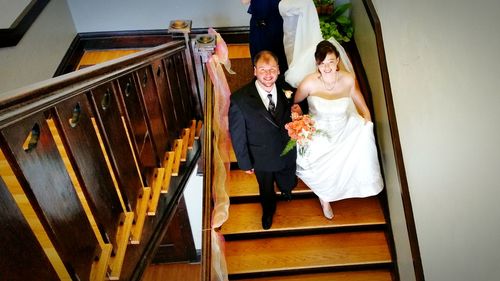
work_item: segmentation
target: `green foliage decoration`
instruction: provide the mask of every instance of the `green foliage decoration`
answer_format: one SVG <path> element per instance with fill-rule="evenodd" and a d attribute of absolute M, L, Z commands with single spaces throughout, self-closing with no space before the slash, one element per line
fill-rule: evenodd
<path fill-rule="evenodd" d="M 319 14 L 320 26 L 321 31 L 324 39 L 328 39 L 334 37 L 337 41 L 341 43 L 345 42 L 349 42 L 353 36 L 354 30 L 351 19 L 343 14 L 353 5 L 350 3 L 345 3 L 334 7 L 333 12 L 328 14 Z M 320 7 L 326 4 L 325 2 L 329 2 L 334 4 L 335 0 L 314 0 L 316 7 Z"/>

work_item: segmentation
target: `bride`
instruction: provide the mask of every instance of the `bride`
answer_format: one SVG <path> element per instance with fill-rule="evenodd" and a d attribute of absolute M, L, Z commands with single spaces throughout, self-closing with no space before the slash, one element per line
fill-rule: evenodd
<path fill-rule="evenodd" d="M 380 173 L 370 113 L 362 95 L 359 90 L 350 62 L 341 45 L 333 39 L 322 41 L 317 13 L 311 0 L 281 0 L 280 5 L 280 12 L 284 20 L 284 44 L 290 69 L 285 74 L 286 81 L 297 89 L 294 99 L 296 104 L 307 98 L 309 113 L 315 121 L 316 129 L 326 134 L 316 134 L 308 144 L 303 155 L 297 155 L 297 175 L 319 198 L 325 217 L 331 220 L 334 216 L 329 202 L 350 198 L 374 196 L 383 189 L 383 181 Z M 295 104 L 292 110 L 300 112 L 300 107 Z"/>

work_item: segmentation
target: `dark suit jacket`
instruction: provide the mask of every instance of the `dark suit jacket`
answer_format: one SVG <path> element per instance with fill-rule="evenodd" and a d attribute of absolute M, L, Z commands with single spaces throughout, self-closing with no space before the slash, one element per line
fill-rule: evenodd
<path fill-rule="evenodd" d="M 287 99 L 281 87 L 277 84 L 277 97 L 276 114 L 275 118 L 268 112 L 261 99 L 256 88 L 254 80 L 233 94 L 231 96 L 231 102 L 229 112 L 229 126 L 233 148 L 237 158 L 240 169 L 245 170 L 253 169 L 263 171 L 278 171 L 284 168 L 291 161 L 296 162 L 296 150 L 294 149 L 284 156 L 280 156 L 289 139 L 288 133 L 284 127 L 286 123 L 291 121 L 290 103 Z"/>
<path fill-rule="evenodd" d="M 251 57 L 253 61 L 257 53 L 263 50 L 268 50 L 274 53 L 278 57 L 280 70 L 282 74 L 288 69 L 286 56 L 285 54 L 283 42 L 283 20 L 279 12 L 279 4 L 280 0 L 251 0 L 248 11 L 251 15 L 250 22 L 250 32 L 249 37 Z"/>

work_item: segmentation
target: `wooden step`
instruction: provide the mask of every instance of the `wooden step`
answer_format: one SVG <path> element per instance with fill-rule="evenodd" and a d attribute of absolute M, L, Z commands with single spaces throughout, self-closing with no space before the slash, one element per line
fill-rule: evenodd
<path fill-rule="evenodd" d="M 391 265 L 391 258 L 384 231 L 364 231 L 362 232 L 351 232 L 315 235 L 295 236 L 245 240 L 226 241 L 226 257 L 229 275 L 240 275 L 262 273 L 272 273 L 303 270 L 320 269 L 340 269 L 360 267 L 387 266 Z"/>
<path fill-rule="evenodd" d="M 247 174 L 241 170 L 230 170 L 230 177 L 229 184 L 230 188 L 229 191 L 229 196 L 232 198 L 245 197 L 258 196 L 259 192 L 258 185 L 256 178 L 254 174 Z M 293 191 L 294 194 L 312 193 L 312 191 L 299 179 L 298 184 Z"/>
<path fill-rule="evenodd" d="M 381 270 L 367 270 L 357 271 L 335 272 L 320 273 L 302 274 L 287 276 L 261 277 L 253 278 L 237 279 L 240 281 L 307 281 L 333 281 L 331 280 L 340 281 L 392 281 L 391 271 L 386 269 Z"/>
<path fill-rule="evenodd" d="M 290 202 L 282 201 L 278 201 L 277 209 L 273 219 L 273 227 L 265 232 L 321 229 L 325 229 L 381 225 L 385 225 L 385 219 L 377 197 L 370 197 L 368 198 L 361 198 L 347 199 L 332 203 L 335 216 L 333 220 L 328 220 L 324 216 L 318 199 L 314 198 L 302 199 L 294 199 Z M 229 210 L 229 217 L 222 227 L 222 232 L 225 236 L 229 235 L 240 234 L 256 233 L 264 231 L 261 224 L 262 209 L 260 203 L 244 203 L 240 204 L 231 204 Z"/>

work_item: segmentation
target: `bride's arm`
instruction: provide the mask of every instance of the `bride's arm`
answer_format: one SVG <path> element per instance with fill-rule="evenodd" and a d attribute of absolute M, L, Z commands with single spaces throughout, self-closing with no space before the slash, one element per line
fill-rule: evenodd
<path fill-rule="evenodd" d="M 296 92 L 294 96 L 294 103 L 297 103 L 295 104 L 302 102 L 308 96 L 310 91 L 308 86 L 309 82 L 308 83 L 309 80 L 307 76 L 299 85 Z"/>
<path fill-rule="evenodd" d="M 361 92 L 357 81 L 355 77 L 353 75 L 353 86 L 351 90 L 351 96 L 354 103 L 357 109 L 360 114 L 365 120 L 366 122 L 371 121 L 371 115 L 363 96 Z"/>

